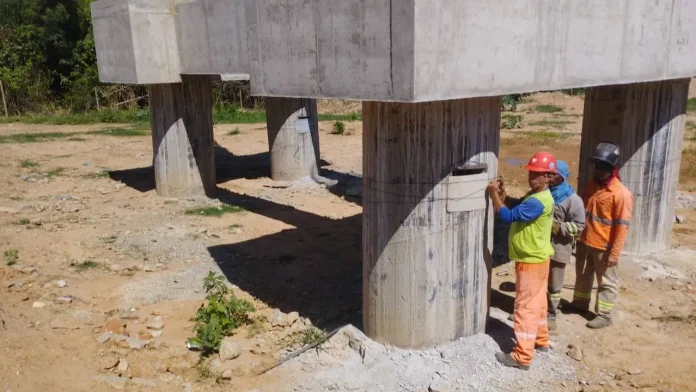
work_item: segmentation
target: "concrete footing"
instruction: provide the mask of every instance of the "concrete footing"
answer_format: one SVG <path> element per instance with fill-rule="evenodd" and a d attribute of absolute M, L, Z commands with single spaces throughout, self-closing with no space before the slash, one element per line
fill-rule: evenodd
<path fill-rule="evenodd" d="M 670 247 L 674 217 L 689 85 L 689 78 L 658 82 L 605 86 L 589 88 L 586 94 L 581 146 L 579 188 L 583 187 L 592 177 L 593 167 L 590 160 L 596 144 L 604 139 L 619 144 L 622 159 L 621 175 L 623 183 L 633 192 L 635 200 L 632 220 L 625 248 L 629 253 L 647 253 L 664 250 Z"/>
<path fill-rule="evenodd" d="M 493 210 L 485 194 L 485 186 L 497 173 L 501 100 L 497 97 L 418 103 L 363 102 L 363 321 L 366 334 L 377 341 L 401 347 L 420 348 L 483 332 L 486 325 L 489 302 L 493 220 Z"/>
<path fill-rule="evenodd" d="M 212 86 L 209 78 L 188 78 L 182 83 L 149 85 L 149 94 L 153 148 L 153 161 L 157 194 L 162 196 L 177 197 L 197 196 L 204 195 L 211 196 L 215 193 L 216 181 L 215 170 L 212 107 Z"/>
<path fill-rule="evenodd" d="M 266 102 L 266 109 L 271 171 L 271 179 L 278 181 L 292 181 L 318 173 L 320 162 L 319 140 L 317 110 L 316 99 L 267 97 Z"/>

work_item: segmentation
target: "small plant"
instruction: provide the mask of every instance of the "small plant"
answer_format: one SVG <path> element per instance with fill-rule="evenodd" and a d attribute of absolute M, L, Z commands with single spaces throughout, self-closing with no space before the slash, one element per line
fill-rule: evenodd
<path fill-rule="evenodd" d="M 518 115 L 513 115 L 507 114 L 502 116 L 501 120 L 501 128 L 504 129 L 508 129 L 521 128 L 521 126 L 522 116 Z"/>
<path fill-rule="evenodd" d="M 37 163 L 30 160 L 22 160 L 21 163 L 21 167 L 24 168 L 34 168 L 38 166 L 38 164 Z"/>
<path fill-rule="evenodd" d="M 253 338 L 261 333 L 265 330 L 263 321 L 256 319 L 249 326 L 247 330 L 247 338 Z"/>
<path fill-rule="evenodd" d="M 4 252 L 4 259 L 7 266 L 10 266 L 15 265 L 19 258 L 19 253 L 17 249 L 9 249 Z"/>
<path fill-rule="evenodd" d="M 508 95 L 504 95 L 502 98 L 502 109 L 510 111 L 516 111 L 518 104 L 521 103 L 525 95 L 521 94 L 512 94 Z"/>
<path fill-rule="evenodd" d="M 196 333 L 196 337 L 187 339 L 190 345 L 201 350 L 202 355 L 206 356 L 218 351 L 222 340 L 236 329 L 243 325 L 250 324 L 248 313 L 256 310 L 250 302 L 236 298 L 226 286 L 224 277 L 209 272 L 203 282 L 206 293 L 206 304 L 201 306 L 198 310 L 195 317 L 195 324 L 193 329 Z"/>
<path fill-rule="evenodd" d="M 233 224 L 229 226 L 229 229 L 238 229 L 244 227 L 240 224 Z"/>
<path fill-rule="evenodd" d="M 101 266 L 100 265 L 100 264 L 96 262 L 90 260 L 86 260 L 80 263 L 74 261 L 70 263 L 70 266 L 76 269 L 77 271 L 82 272 L 91 269 L 95 269 Z"/>
<path fill-rule="evenodd" d="M 537 112 L 546 113 L 554 113 L 563 112 L 563 108 L 553 105 L 538 105 L 534 108 Z"/>
<path fill-rule="evenodd" d="M 241 134 L 241 131 L 237 128 L 235 128 L 235 129 L 227 133 L 228 136 L 233 136 Z"/>
<path fill-rule="evenodd" d="M 26 218 L 22 218 L 16 223 L 19 225 L 26 225 L 30 224 L 30 220 Z"/>
<path fill-rule="evenodd" d="M 190 209 L 185 211 L 185 215 L 197 215 L 211 217 L 219 217 L 225 214 L 230 213 L 238 213 L 244 211 L 242 207 L 230 205 L 225 205 L 217 207 L 202 207 Z"/>
<path fill-rule="evenodd" d="M 199 363 L 196 368 L 199 378 L 204 379 L 215 379 L 217 383 L 221 378 L 221 373 L 211 368 L 207 363 Z"/>
<path fill-rule="evenodd" d="M 328 338 L 326 332 L 313 326 L 303 331 L 300 342 L 304 345 L 321 344 L 325 342 Z"/>
<path fill-rule="evenodd" d="M 570 96 L 584 96 L 585 94 L 585 89 L 583 88 L 575 88 L 573 89 L 566 89 L 560 90 L 562 93 Z"/>
<path fill-rule="evenodd" d="M 105 178 L 109 178 L 109 171 L 107 170 L 99 170 L 101 171 L 94 172 L 87 175 L 85 176 L 88 178 L 98 179 Z"/>
<path fill-rule="evenodd" d="M 344 135 L 345 133 L 345 125 L 346 124 L 341 121 L 337 121 L 333 123 L 331 134 L 336 135 Z"/>
<path fill-rule="evenodd" d="M 350 122 L 357 121 L 361 121 L 362 119 L 362 112 L 352 112 L 348 114 L 348 121 L 352 121 Z"/>

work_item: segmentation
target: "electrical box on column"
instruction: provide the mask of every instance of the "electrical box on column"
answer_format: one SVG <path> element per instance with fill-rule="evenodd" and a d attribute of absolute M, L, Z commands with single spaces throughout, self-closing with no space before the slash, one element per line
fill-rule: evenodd
<path fill-rule="evenodd" d="M 482 210 L 486 208 L 486 188 L 489 181 L 488 166 L 486 163 L 479 163 L 467 162 L 453 167 L 451 172 L 447 179 L 447 213 L 464 212 Z"/>

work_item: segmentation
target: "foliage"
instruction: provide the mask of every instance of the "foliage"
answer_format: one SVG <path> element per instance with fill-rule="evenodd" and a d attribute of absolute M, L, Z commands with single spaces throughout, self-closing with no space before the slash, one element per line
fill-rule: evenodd
<path fill-rule="evenodd" d="M 203 283 L 206 294 L 206 304 L 199 308 L 194 319 L 195 323 L 193 330 L 196 331 L 196 337 L 188 339 L 189 344 L 200 349 L 203 355 L 208 355 L 219 350 L 223 338 L 228 336 L 236 329 L 250 322 L 248 313 L 256 310 L 250 302 L 236 298 L 226 286 L 224 277 L 209 272 Z"/>
<path fill-rule="evenodd" d="M 563 108 L 558 106 L 552 105 L 539 105 L 535 107 L 536 112 L 547 113 L 553 113 L 562 112 Z"/>
<path fill-rule="evenodd" d="M 242 207 L 230 205 L 225 205 L 217 207 L 201 207 L 189 209 L 185 211 L 185 215 L 198 215 L 212 217 L 219 217 L 225 214 L 230 213 L 236 213 L 244 211 Z"/>
<path fill-rule="evenodd" d="M 522 102 L 525 97 L 530 94 L 510 94 L 502 96 L 502 109 L 510 111 L 516 111 L 518 104 Z"/>
<path fill-rule="evenodd" d="M 301 341 L 303 345 L 321 344 L 327 340 L 328 336 L 326 332 L 317 328 L 313 326 L 304 331 L 302 334 Z"/>
<path fill-rule="evenodd" d="M 522 116 L 518 115 L 514 115 L 506 114 L 501 116 L 501 128 L 504 129 L 508 129 L 521 128 L 521 126 Z"/>
<path fill-rule="evenodd" d="M 687 111 L 692 112 L 696 112 L 696 97 L 694 98 L 690 98 L 687 103 Z"/>
<path fill-rule="evenodd" d="M 4 252 L 4 258 L 6 265 L 10 266 L 16 264 L 16 261 L 17 263 L 19 257 L 19 253 L 17 249 L 9 249 Z"/>
<path fill-rule="evenodd" d="M 345 133 L 345 124 L 341 121 L 337 121 L 333 123 L 331 134 L 336 135 L 344 135 Z"/>
<path fill-rule="evenodd" d="M 30 160 L 22 160 L 21 163 L 21 167 L 24 168 L 33 168 L 39 165 L 35 162 Z"/>
<path fill-rule="evenodd" d="M 70 266 L 81 272 L 84 271 L 91 269 L 95 269 L 101 266 L 100 265 L 100 264 L 96 262 L 90 260 L 86 260 L 82 262 L 76 262 L 74 261 L 70 263 Z"/>

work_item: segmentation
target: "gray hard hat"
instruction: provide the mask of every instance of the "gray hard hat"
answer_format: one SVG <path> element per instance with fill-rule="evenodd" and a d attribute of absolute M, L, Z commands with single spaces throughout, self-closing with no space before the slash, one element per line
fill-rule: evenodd
<path fill-rule="evenodd" d="M 620 162 L 620 154 L 618 145 L 614 143 L 606 141 L 603 141 L 598 144 L 593 154 L 592 159 L 595 163 L 602 163 L 607 164 L 617 169 Z"/>

